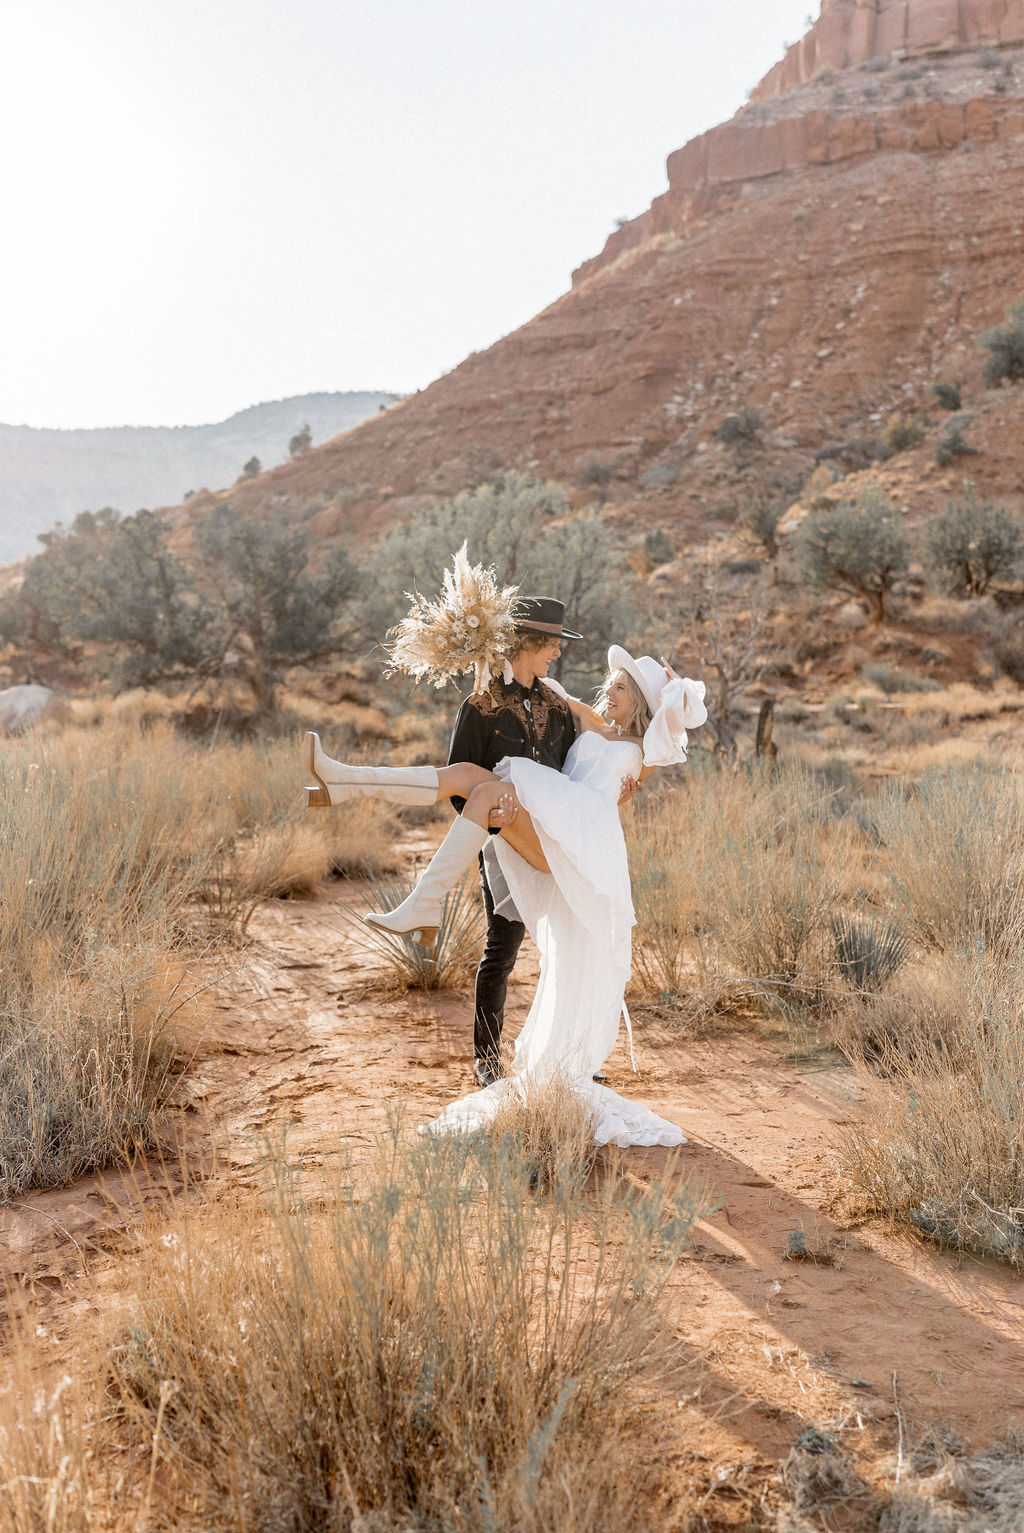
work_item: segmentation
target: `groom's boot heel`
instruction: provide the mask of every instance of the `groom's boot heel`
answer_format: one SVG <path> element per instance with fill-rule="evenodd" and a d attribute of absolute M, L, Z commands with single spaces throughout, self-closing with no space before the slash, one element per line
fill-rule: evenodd
<path fill-rule="evenodd" d="M 306 787 L 306 808 L 326 808 L 331 807 L 331 801 L 328 789 L 324 785 Z"/>

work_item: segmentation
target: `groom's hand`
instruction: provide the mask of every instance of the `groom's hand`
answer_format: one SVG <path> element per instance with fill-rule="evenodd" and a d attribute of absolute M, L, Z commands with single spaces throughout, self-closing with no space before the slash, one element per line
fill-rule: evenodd
<path fill-rule="evenodd" d="M 488 822 L 489 828 L 501 830 L 512 824 L 518 812 L 518 803 L 513 794 L 503 794 L 499 800 L 498 805 L 490 811 Z"/>
<path fill-rule="evenodd" d="M 620 794 L 618 801 L 618 808 L 630 802 L 638 790 L 639 784 L 636 778 L 630 775 L 622 779 Z"/>

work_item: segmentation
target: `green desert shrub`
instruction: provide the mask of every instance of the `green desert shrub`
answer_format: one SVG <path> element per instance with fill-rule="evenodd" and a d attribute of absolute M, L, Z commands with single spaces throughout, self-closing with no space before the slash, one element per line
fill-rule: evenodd
<path fill-rule="evenodd" d="M 671 541 L 663 528 L 659 527 L 648 530 L 644 537 L 643 544 L 643 552 L 646 559 L 653 566 L 662 565 L 671 561 L 675 555 L 675 550 Z"/>
<path fill-rule="evenodd" d="M 715 440 L 725 446 L 736 447 L 753 445 L 759 441 L 764 427 L 764 419 L 756 408 L 746 407 L 740 411 L 728 412 L 715 432 Z"/>
<path fill-rule="evenodd" d="M 989 352 L 989 357 L 984 369 L 984 381 L 989 387 L 1024 379 L 1024 298 L 1020 298 L 1008 311 L 1006 322 L 983 331 L 977 338 L 978 348 Z"/>
<path fill-rule="evenodd" d="M 930 692 L 939 690 L 939 684 L 929 677 L 881 662 L 874 662 L 862 667 L 861 674 L 864 679 L 888 695 L 901 692 L 908 693 Z"/>
<path fill-rule="evenodd" d="M 908 568 L 909 546 L 894 506 L 884 492 L 871 485 L 852 500 L 810 514 L 798 529 L 794 540 L 802 579 L 815 590 L 843 592 L 864 600 L 876 621 L 884 618 L 888 594 Z"/>
<path fill-rule="evenodd" d="M 948 502 L 945 510 L 926 523 L 920 537 L 921 559 L 934 584 L 945 593 L 957 596 L 982 596 L 996 579 L 1012 579 L 1024 550 L 1024 519 L 1017 510 L 978 499 L 973 486 L 968 486 L 962 499 Z"/>
<path fill-rule="evenodd" d="M 952 412 L 960 411 L 962 396 L 962 385 L 958 382 L 935 380 L 926 384 L 926 392 L 942 409 Z"/>
<path fill-rule="evenodd" d="M 842 912 L 832 918 L 830 926 L 837 969 L 846 983 L 861 992 L 881 990 L 905 962 L 910 950 L 910 939 L 900 923 L 891 919 L 878 920 Z"/>
<path fill-rule="evenodd" d="M 1009 678 L 1020 686 L 1024 684 L 1024 624 L 1010 613 L 991 614 L 985 628 L 988 651 L 1000 674 Z"/>
<path fill-rule="evenodd" d="M 455 551 L 465 539 L 471 561 L 495 565 L 501 582 L 522 583 L 524 591 L 556 592 L 566 605 L 566 626 L 587 636 L 587 646 L 567 644 L 552 673 L 574 692 L 597 682 L 593 659 L 613 641 L 623 642 L 638 620 L 631 583 L 623 578 L 625 553 L 609 521 L 594 507 L 574 514 L 563 486 L 511 472 L 437 506 L 417 511 L 408 522 L 391 529 L 372 550 L 359 613 L 364 630 L 378 640 L 407 612 L 407 592 L 433 593 L 441 589 L 442 576 Z"/>
<path fill-rule="evenodd" d="M 760 491 L 741 495 L 738 506 L 738 519 L 744 532 L 751 541 L 762 549 L 768 558 L 774 560 L 779 554 L 778 527 L 786 508 L 785 498 Z"/>
<path fill-rule="evenodd" d="M 933 459 L 938 467 L 946 467 L 958 457 L 977 455 L 980 450 L 966 440 L 965 432 L 969 421 L 965 418 L 955 418 L 950 420 L 939 436 Z"/>

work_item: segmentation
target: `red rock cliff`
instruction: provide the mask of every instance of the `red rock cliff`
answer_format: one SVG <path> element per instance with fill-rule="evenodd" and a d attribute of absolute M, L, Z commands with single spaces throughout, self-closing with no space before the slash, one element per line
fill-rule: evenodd
<path fill-rule="evenodd" d="M 871 60 L 897 54 L 901 57 L 984 47 L 999 47 L 1024 42 L 1024 0 L 823 0 L 820 19 L 768 74 L 753 94 L 753 100 L 765 100 L 812 80 L 824 70 L 842 71 Z"/>
<path fill-rule="evenodd" d="M 668 156 L 668 189 L 648 211 L 611 234 L 603 250 L 573 273 L 574 286 L 659 233 L 679 235 L 751 180 L 891 151 L 940 152 L 969 141 L 982 142 L 1024 135 L 1024 100 L 1013 66 L 1024 43 L 1024 0 L 825 0 L 819 20 L 751 94 L 751 105 Z M 890 78 L 876 72 L 866 76 L 853 96 L 850 75 L 875 59 Z M 931 56 L 932 74 L 923 92 L 909 89 L 909 75 L 922 76 Z M 993 52 L 1005 48 L 1005 67 Z"/>

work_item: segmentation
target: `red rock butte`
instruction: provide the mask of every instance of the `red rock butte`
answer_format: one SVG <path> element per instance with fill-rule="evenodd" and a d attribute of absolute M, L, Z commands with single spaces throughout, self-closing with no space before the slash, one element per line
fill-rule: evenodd
<path fill-rule="evenodd" d="M 885 56 L 905 57 L 1022 43 L 1024 39 L 1024 0 L 823 0 L 820 17 L 801 41 L 789 49 L 783 61 L 770 71 L 751 98 L 761 101 L 810 80 L 823 70 L 841 71 Z"/>
<path fill-rule="evenodd" d="M 599 483 L 612 511 L 631 530 L 656 522 L 698 538 L 742 486 L 713 441 L 726 411 L 760 411 L 774 463 L 762 458 L 760 471 L 801 475 L 826 440 L 870 435 L 891 411 L 929 409 L 928 380 L 962 381 L 973 420 L 971 474 L 982 493 L 1021 497 L 1024 390 L 984 390 L 977 339 L 1024 291 L 1024 0 L 826 0 L 819 18 L 733 117 L 668 156 L 668 189 L 574 272 L 572 289 L 523 326 L 400 404 L 291 463 L 228 491 L 238 508 L 258 514 L 292 508 L 318 537 L 364 547 L 398 519 L 508 468 L 557 479 L 587 496 Z M 938 482 L 922 462 L 919 486 L 898 493 L 925 515 L 955 481 Z M 197 497 L 188 510 L 200 513 L 210 497 Z"/>
<path fill-rule="evenodd" d="M 812 107 L 797 93 L 787 105 L 781 98 L 803 86 L 832 82 L 830 76 L 877 61 L 910 61 L 985 49 L 1019 48 L 1024 42 L 1024 0 L 823 0 L 820 18 L 751 93 L 751 103 L 773 103 L 772 116 L 749 109 L 688 143 L 668 157 L 669 190 L 641 217 L 626 224 L 610 238 L 603 252 L 577 269 L 573 282 L 580 282 L 632 246 L 659 233 L 682 232 L 688 220 L 715 205 L 714 190 L 807 165 L 829 164 L 878 151 L 907 149 L 925 152 L 953 147 L 965 141 L 1024 135 L 1024 104 L 1017 93 L 1002 100 L 985 95 L 963 100 L 935 100 L 885 106 L 872 112 Z"/>

